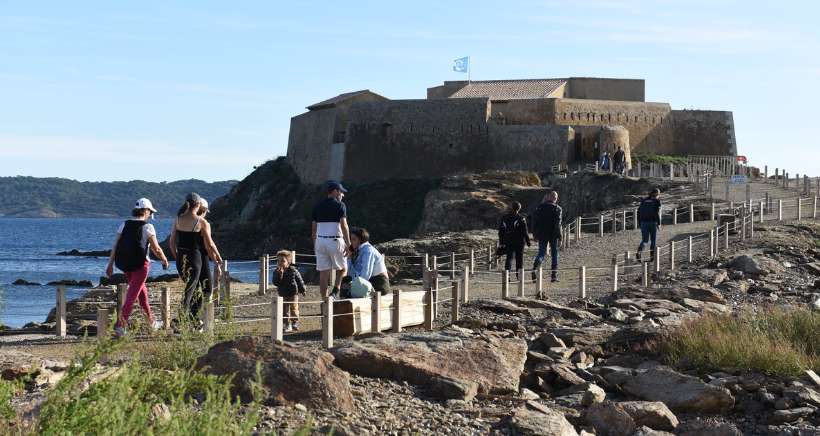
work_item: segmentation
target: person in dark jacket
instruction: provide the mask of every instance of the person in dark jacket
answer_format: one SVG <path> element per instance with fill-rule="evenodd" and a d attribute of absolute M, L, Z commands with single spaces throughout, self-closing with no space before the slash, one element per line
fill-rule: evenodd
<path fill-rule="evenodd" d="M 530 246 L 531 244 L 526 218 L 521 215 L 520 212 L 522 205 L 518 202 L 513 202 L 509 212 L 502 219 L 498 229 L 499 243 L 504 247 L 506 257 L 505 268 L 508 272 L 511 269 L 513 258 L 515 258 L 516 271 L 523 269 L 523 256 L 524 246 Z"/>
<path fill-rule="evenodd" d="M 292 264 L 291 259 L 292 251 L 282 250 L 277 253 L 277 267 L 273 279 L 273 283 L 277 288 L 279 296 L 283 297 L 284 303 L 285 332 L 289 332 L 294 331 L 299 329 L 299 323 L 298 294 L 305 296 L 306 292 L 305 284 L 298 269 Z"/>
<path fill-rule="evenodd" d="M 545 197 L 543 202 L 538 206 L 533 214 L 533 235 L 538 242 L 538 253 L 534 260 L 532 276 L 534 282 L 537 276 L 536 272 L 546 256 L 547 247 L 549 246 L 551 259 L 551 282 L 558 282 L 557 271 L 559 258 L 558 253 L 558 247 L 559 243 L 562 238 L 561 232 L 562 224 L 562 208 L 557 205 L 558 195 L 557 191 L 550 191 Z"/>
<path fill-rule="evenodd" d="M 656 242 L 657 232 L 661 225 L 661 203 L 659 199 L 660 190 L 656 188 L 649 192 L 649 196 L 643 199 L 640 203 L 638 211 L 638 217 L 642 238 L 635 256 L 640 262 L 642 252 L 646 243 L 650 242 L 650 254 L 653 261 L 656 254 Z"/>
<path fill-rule="evenodd" d="M 613 161 L 614 159 L 614 171 L 619 174 L 623 174 L 625 169 L 625 154 L 621 146 L 619 146 L 614 154 Z"/>

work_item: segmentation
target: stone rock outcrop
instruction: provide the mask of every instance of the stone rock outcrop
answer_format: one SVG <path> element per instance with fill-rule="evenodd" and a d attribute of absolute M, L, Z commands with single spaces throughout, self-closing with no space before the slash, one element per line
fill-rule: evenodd
<path fill-rule="evenodd" d="M 608 401 L 599 403 L 595 403 L 588 408 L 585 415 L 587 423 L 594 427 L 597 435 L 606 436 L 631 436 L 634 432 L 636 428 L 635 422 L 620 404 Z"/>
<path fill-rule="evenodd" d="M 512 430 L 512 434 L 524 436 L 548 435 L 555 436 L 577 436 L 579 435 L 563 414 L 555 410 L 544 407 L 536 411 L 523 408 L 517 410 L 505 419 L 505 425 Z"/>
<path fill-rule="evenodd" d="M 285 344 L 274 344 L 267 338 L 243 337 L 214 345 L 206 354 L 198 359 L 196 367 L 210 374 L 221 375 L 233 375 L 232 395 L 237 395 L 244 401 L 250 400 L 252 395 L 252 383 L 255 379 L 257 362 L 261 364 L 262 385 L 268 402 L 283 404 L 292 403 L 299 403 L 315 408 L 325 408 L 342 412 L 349 412 L 353 410 L 353 399 L 350 387 L 350 375 L 333 365 L 333 356 L 327 352 Z"/>
<path fill-rule="evenodd" d="M 719 413 L 730 410 L 734 405 L 734 398 L 728 389 L 707 384 L 697 378 L 679 373 L 669 368 L 660 366 L 644 370 L 613 371 L 603 376 L 608 382 L 619 386 L 623 392 L 644 400 L 662 402 L 675 411 L 686 412 Z"/>
<path fill-rule="evenodd" d="M 337 366 L 357 375 L 405 381 L 418 386 L 433 388 L 431 394 L 446 398 L 470 399 L 475 393 L 514 394 L 519 393 L 519 381 L 526 359 L 527 345 L 524 340 L 517 338 L 506 338 L 490 334 L 478 336 L 454 329 L 427 333 L 407 333 L 372 337 L 342 345 L 332 350 Z"/>
<path fill-rule="evenodd" d="M 777 262 L 766 257 L 749 254 L 742 254 L 735 257 L 730 261 L 728 262 L 727 266 L 735 271 L 739 271 L 745 274 L 760 276 L 782 272 L 785 268 Z"/>
<path fill-rule="evenodd" d="M 669 408 L 663 402 L 641 401 L 627 401 L 618 404 L 634 419 L 636 426 L 646 426 L 656 430 L 673 430 L 678 426 L 679 422 L 677 418 Z"/>

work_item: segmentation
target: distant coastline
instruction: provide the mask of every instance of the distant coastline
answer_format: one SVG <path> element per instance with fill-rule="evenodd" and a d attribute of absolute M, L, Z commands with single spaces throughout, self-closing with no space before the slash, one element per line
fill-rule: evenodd
<path fill-rule="evenodd" d="M 237 182 L 232 180 L 227 181 L 207 182 L 195 179 L 168 182 L 126 181 L 104 182 L 84 182 L 60 178 L 41 178 L 17 176 L 15 177 L 0 177 L 0 218 L 119 218 L 127 215 L 134 200 L 141 197 L 150 198 L 162 217 L 172 216 L 186 194 L 190 192 L 196 192 L 207 199 L 212 201 L 228 193 Z"/>

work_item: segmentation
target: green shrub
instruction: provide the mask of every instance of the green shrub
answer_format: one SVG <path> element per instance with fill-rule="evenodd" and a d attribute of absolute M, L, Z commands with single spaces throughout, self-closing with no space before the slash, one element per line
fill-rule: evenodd
<path fill-rule="evenodd" d="M 779 309 L 753 313 L 749 312 L 738 315 L 708 315 L 684 324 L 670 334 L 657 345 L 657 349 L 673 364 L 687 364 L 704 371 L 719 370 L 752 370 L 771 375 L 797 376 L 807 369 L 818 368 L 820 364 L 820 315 L 804 310 L 785 310 Z"/>
<path fill-rule="evenodd" d="M 4 424 L 15 419 L 16 414 L 11 404 L 12 399 L 20 388 L 19 384 L 11 381 L 0 379 L 0 424 Z"/>
<path fill-rule="evenodd" d="M 649 152 L 636 152 L 631 155 L 632 161 L 653 162 L 662 164 L 667 165 L 670 163 L 677 165 L 685 165 L 687 162 L 687 158 L 682 156 L 665 155 L 657 154 Z"/>
<path fill-rule="evenodd" d="M 98 361 L 135 344 L 128 341 L 103 342 L 90 352 L 83 355 L 49 394 L 42 407 L 38 425 L 38 434 L 47 435 L 86 434 L 146 435 L 159 434 L 182 435 L 233 435 L 250 434 L 259 419 L 259 405 L 257 401 L 244 406 L 230 396 L 230 379 L 202 374 L 191 369 L 172 369 L 154 368 L 141 361 L 138 356 L 125 362 L 118 368 L 111 368 L 100 377 Z M 84 388 L 94 376 L 100 379 Z"/>

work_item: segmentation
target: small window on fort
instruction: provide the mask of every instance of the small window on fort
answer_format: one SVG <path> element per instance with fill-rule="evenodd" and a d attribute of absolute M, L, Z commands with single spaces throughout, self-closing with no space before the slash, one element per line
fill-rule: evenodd
<path fill-rule="evenodd" d="M 637 123 L 638 121 L 638 117 L 636 114 L 634 117 L 634 122 Z"/>
<path fill-rule="evenodd" d="M 571 120 L 574 120 L 575 119 L 574 114 L 575 113 L 570 113 Z"/>
<path fill-rule="evenodd" d="M 454 146 L 452 143 L 449 143 L 449 147 L 451 150 Z"/>
<path fill-rule="evenodd" d="M 612 120 L 611 113 L 608 113 L 608 122 L 610 122 L 611 124 Z"/>
<path fill-rule="evenodd" d="M 590 113 L 587 113 L 586 116 L 587 121 L 590 121 Z"/>
<path fill-rule="evenodd" d="M 563 119 L 566 120 L 567 118 L 567 114 L 565 111 L 563 114 Z"/>

